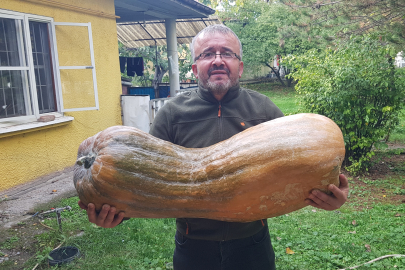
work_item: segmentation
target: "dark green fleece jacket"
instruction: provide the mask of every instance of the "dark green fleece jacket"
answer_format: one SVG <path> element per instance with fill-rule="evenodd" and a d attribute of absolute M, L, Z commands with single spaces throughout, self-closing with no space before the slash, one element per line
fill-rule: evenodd
<path fill-rule="evenodd" d="M 232 87 L 219 103 L 207 89 L 199 87 L 199 89 L 175 97 L 168 101 L 158 112 L 150 130 L 150 134 L 161 139 L 189 148 L 199 148 L 206 147 L 227 139 L 236 134 L 252 126 L 283 116 L 279 108 L 267 97 L 254 91 L 237 87 Z M 266 224 L 266 220 L 244 223 L 219 221 L 207 219 L 187 218 L 176 219 L 177 228 L 179 232 L 190 238 L 220 241 L 243 238 L 255 234 Z"/>

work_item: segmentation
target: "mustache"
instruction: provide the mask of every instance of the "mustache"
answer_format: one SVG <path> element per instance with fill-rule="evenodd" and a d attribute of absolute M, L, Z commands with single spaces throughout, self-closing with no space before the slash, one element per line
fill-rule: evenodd
<path fill-rule="evenodd" d="M 212 75 L 210 74 L 214 71 L 225 71 L 229 77 L 230 73 L 229 69 L 228 69 L 225 67 L 211 67 L 210 69 L 209 67 L 208 74 L 210 76 Z"/>

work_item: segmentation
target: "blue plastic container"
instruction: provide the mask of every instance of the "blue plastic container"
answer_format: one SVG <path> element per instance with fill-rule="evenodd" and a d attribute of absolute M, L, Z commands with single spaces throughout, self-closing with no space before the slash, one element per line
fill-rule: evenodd
<path fill-rule="evenodd" d="M 155 92 L 153 87 L 130 87 L 128 93 L 131 95 L 149 95 L 150 97 L 150 99 L 155 99 Z"/>

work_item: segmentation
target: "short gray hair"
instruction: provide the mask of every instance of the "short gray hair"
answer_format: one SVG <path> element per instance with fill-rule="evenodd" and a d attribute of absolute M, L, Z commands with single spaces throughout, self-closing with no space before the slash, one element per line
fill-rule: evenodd
<path fill-rule="evenodd" d="M 240 40 L 236 34 L 228 27 L 222 24 L 215 24 L 207 27 L 202 30 L 192 39 L 192 43 L 190 45 L 190 49 L 193 62 L 195 62 L 195 54 L 194 49 L 195 43 L 199 36 L 201 35 L 219 33 L 226 35 L 233 35 L 237 40 L 239 44 L 240 49 L 239 54 L 240 59 L 242 59 L 242 45 Z"/>

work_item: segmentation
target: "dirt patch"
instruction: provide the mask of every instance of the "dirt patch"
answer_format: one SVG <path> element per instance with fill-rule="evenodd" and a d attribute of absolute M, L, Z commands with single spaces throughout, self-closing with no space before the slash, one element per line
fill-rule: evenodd
<path fill-rule="evenodd" d="M 36 236 L 45 232 L 47 229 L 39 224 L 37 220 L 31 219 L 13 226 L 12 228 L 1 230 L 0 239 L 1 246 L 0 247 L 0 255 L 3 255 L 0 258 L 0 262 L 4 268 L 1 269 L 23 269 L 23 264 L 36 255 L 37 247 L 37 241 Z"/>
<path fill-rule="evenodd" d="M 389 150 L 375 153 L 377 154 L 371 159 L 371 165 L 367 172 L 359 176 L 353 176 L 343 169 L 343 173 L 350 178 L 350 187 L 352 196 L 349 196 L 348 202 L 355 206 L 358 210 L 368 207 L 374 203 L 378 202 L 396 205 L 405 203 L 405 145 L 401 144 L 397 144 L 389 143 Z"/>
<path fill-rule="evenodd" d="M 354 192 L 348 199 L 348 203 L 351 203 L 357 210 L 361 210 L 365 208 L 369 208 L 374 203 L 383 203 L 395 205 L 405 203 L 405 193 L 400 193 L 396 194 L 395 191 L 396 189 L 373 185 L 369 183 L 365 183 L 364 180 L 377 181 L 368 178 L 364 179 L 357 177 L 350 181 L 351 189 L 356 188 L 360 192 Z M 405 183 L 400 184 L 396 185 L 397 188 L 405 190 Z"/>
<path fill-rule="evenodd" d="M 7 190 L 0 192 L 0 227 L 9 228 L 14 225 L 25 220 L 34 213 L 36 208 L 43 208 L 42 205 L 50 204 L 61 199 L 61 198 L 73 196 L 77 194 L 73 183 L 73 166 L 60 171 L 44 176 L 25 184 L 17 186 Z"/>
<path fill-rule="evenodd" d="M 381 156 L 377 156 L 372 159 L 373 164 L 372 166 L 365 175 L 367 177 L 374 180 L 384 178 L 388 176 L 392 176 L 405 175 L 405 152 L 399 155 Z"/>
<path fill-rule="evenodd" d="M 30 259 L 36 260 L 37 251 L 40 250 L 37 236 L 49 230 L 53 230 L 41 225 L 41 218 L 32 216 L 39 210 L 48 210 L 53 207 L 63 198 L 68 198 L 77 194 L 74 188 L 73 181 L 73 170 L 71 167 L 58 172 L 53 173 L 35 180 L 29 183 L 22 185 L 0 192 L 0 268 L 6 270 L 11 270 L 24 269 L 23 264 Z M 56 220 L 56 214 L 54 213 L 42 218 L 51 218 Z"/>

